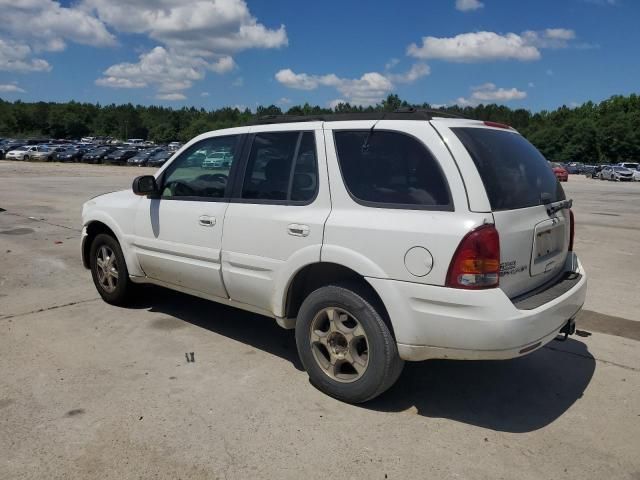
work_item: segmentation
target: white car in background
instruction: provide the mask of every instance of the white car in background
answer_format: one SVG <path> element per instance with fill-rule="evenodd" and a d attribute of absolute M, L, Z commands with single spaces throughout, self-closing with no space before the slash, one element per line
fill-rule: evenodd
<path fill-rule="evenodd" d="M 622 181 L 633 181 L 633 172 L 628 168 L 622 166 L 616 165 L 609 165 L 604 167 L 601 171 L 599 175 L 601 180 Z"/>
<path fill-rule="evenodd" d="M 617 165 L 628 169 L 632 171 L 632 181 L 640 181 L 640 163 L 636 162 L 622 162 Z"/>
<path fill-rule="evenodd" d="M 314 386 L 330 395 L 354 404 L 372 399 L 393 385 L 406 362 L 433 359 L 495 360 L 519 357 L 541 348 L 560 334 L 571 335 L 586 294 L 586 274 L 573 249 L 574 223 L 571 204 L 541 153 L 514 129 L 497 123 L 439 117 L 424 111 L 408 111 L 301 118 L 298 122 L 271 117 L 259 124 L 204 133 L 186 144 L 156 174 L 135 178 L 132 189 L 98 196 L 83 204 L 81 257 L 104 301 L 121 306 L 134 296 L 136 284 L 151 283 L 271 317 L 283 328 L 294 328 L 298 352 Z M 203 166 L 204 152 L 229 151 L 230 163 L 213 172 Z"/>
<path fill-rule="evenodd" d="M 36 152 L 40 151 L 44 149 L 44 147 L 32 146 L 23 146 L 16 149 L 8 151 L 5 156 L 5 159 L 10 160 L 23 160 L 25 161 L 30 160 L 32 155 Z"/>

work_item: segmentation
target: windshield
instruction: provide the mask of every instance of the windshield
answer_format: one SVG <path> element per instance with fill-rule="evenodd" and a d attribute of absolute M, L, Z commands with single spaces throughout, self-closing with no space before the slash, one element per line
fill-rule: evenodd
<path fill-rule="evenodd" d="M 483 128 L 466 128 L 451 128 L 466 148 L 477 168 L 483 182 L 493 211 L 511 210 L 541 205 L 549 201 L 556 202 L 566 198 L 563 190 L 543 155 L 522 136 L 514 132 Z"/>

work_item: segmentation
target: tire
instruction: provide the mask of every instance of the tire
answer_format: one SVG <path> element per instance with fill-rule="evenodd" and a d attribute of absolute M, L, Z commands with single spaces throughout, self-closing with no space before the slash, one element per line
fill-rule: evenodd
<path fill-rule="evenodd" d="M 98 292 L 105 301 L 110 304 L 120 306 L 126 305 L 131 296 L 134 285 L 129 278 L 128 272 L 123 254 L 120 246 L 116 239 L 107 234 L 100 234 L 96 236 L 91 245 L 90 252 L 90 267 L 94 284 Z M 99 265 L 105 261 L 110 262 L 103 269 Z M 113 268 L 115 268 L 116 278 L 113 277 Z"/>
<path fill-rule="evenodd" d="M 27 161 L 29 160 L 29 156 L 27 155 L 26 154 L 23 158 L 23 161 Z"/>
<path fill-rule="evenodd" d="M 348 403 L 363 403 L 380 395 L 395 383 L 402 371 L 404 364 L 398 353 L 396 342 L 385 320 L 386 316 L 376 300 L 368 291 L 357 284 L 342 283 L 319 288 L 307 296 L 300 308 L 297 319 L 295 335 L 299 356 L 312 384 L 321 391 L 333 397 Z"/>

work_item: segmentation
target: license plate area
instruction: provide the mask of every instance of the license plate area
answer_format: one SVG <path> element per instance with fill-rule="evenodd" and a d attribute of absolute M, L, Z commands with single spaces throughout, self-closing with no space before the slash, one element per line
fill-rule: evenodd
<path fill-rule="evenodd" d="M 530 270 L 531 276 L 535 276 L 554 271 L 561 266 L 561 261 L 566 249 L 566 237 L 565 239 L 566 228 L 565 221 L 560 217 L 555 217 L 539 223 L 535 229 Z"/>

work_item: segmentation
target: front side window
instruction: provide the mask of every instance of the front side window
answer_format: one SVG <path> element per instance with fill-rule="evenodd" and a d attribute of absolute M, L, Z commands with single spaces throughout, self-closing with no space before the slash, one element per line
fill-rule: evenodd
<path fill-rule="evenodd" d="M 421 142 L 414 137 L 398 132 L 361 130 L 353 131 L 339 130 L 334 132 L 334 136 L 339 163 L 345 184 L 352 197 L 357 201 L 366 205 L 384 207 L 430 208 L 442 210 L 453 208 L 447 183 L 437 161 Z"/>
<path fill-rule="evenodd" d="M 239 136 L 214 137 L 206 139 L 193 145 L 172 162 L 165 172 L 162 191 L 162 198 L 198 197 L 208 199 L 217 199 L 225 197 L 229 177 L 229 173 L 238 153 L 237 145 Z"/>
<path fill-rule="evenodd" d="M 241 195 L 243 199 L 274 201 L 308 202 L 313 199 L 317 190 L 318 182 L 317 160 L 314 136 L 314 132 L 276 132 L 272 133 L 258 133 L 254 137 L 249 156 Z"/>

